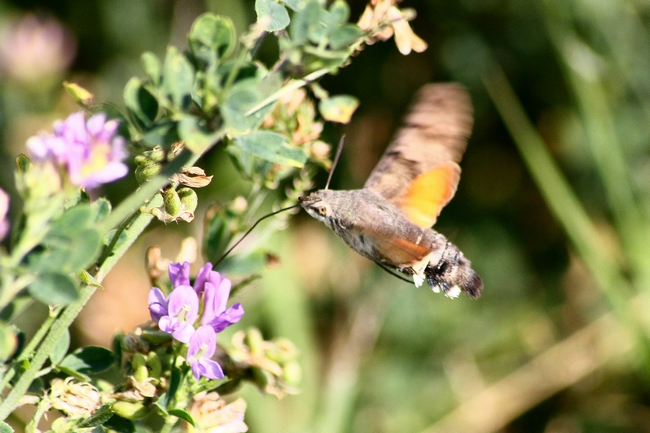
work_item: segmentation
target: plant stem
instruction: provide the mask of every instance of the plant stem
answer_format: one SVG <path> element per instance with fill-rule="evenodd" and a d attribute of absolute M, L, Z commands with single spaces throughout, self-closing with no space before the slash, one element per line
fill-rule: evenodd
<path fill-rule="evenodd" d="M 169 416 L 165 419 L 165 423 L 160 431 L 162 433 L 169 433 L 173 430 L 172 429 L 177 422 L 178 418 L 174 416 Z"/>
<path fill-rule="evenodd" d="M 49 408 L 50 402 L 49 398 L 42 398 L 38 404 L 35 413 L 30 421 L 25 428 L 25 433 L 36 433 L 41 431 L 38 429 L 38 425 L 41 419 L 45 413 Z"/>
<path fill-rule="evenodd" d="M 280 89 L 268 97 L 263 100 L 252 108 L 245 115 L 249 116 L 260 110 L 279 99 L 284 95 L 304 86 L 317 79 L 325 75 L 332 70 L 329 68 L 323 68 L 306 75 L 305 78 L 292 80 Z"/>

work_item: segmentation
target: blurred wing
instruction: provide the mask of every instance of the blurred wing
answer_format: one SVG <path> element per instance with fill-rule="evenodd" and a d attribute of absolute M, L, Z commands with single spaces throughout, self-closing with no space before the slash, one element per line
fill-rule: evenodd
<path fill-rule="evenodd" d="M 382 196 L 401 209 L 410 220 L 422 227 L 431 227 L 435 222 L 441 210 L 451 199 L 455 193 L 460 176 L 459 163 L 466 148 L 473 122 L 471 101 L 467 92 L 460 84 L 451 83 L 447 84 L 430 84 L 421 88 L 409 113 L 406 117 L 403 126 L 398 132 L 364 186 Z"/>

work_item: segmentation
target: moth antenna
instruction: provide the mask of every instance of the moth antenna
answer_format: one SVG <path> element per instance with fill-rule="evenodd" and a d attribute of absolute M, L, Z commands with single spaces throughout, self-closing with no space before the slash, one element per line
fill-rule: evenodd
<path fill-rule="evenodd" d="M 300 206 L 300 203 L 294 205 L 283 208 L 265 215 L 261 217 L 254 223 L 252 225 L 240 238 L 235 244 L 231 247 L 213 264 L 214 268 L 215 268 L 241 243 L 260 222 L 267 218 L 275 215 L 284 211 Z"/>
<path fill-rule="evenodd" d="M 342 151 L 343 146 L 345 137 L 345 134 L 341 136 L 337 149 L 334 160 L 333 161 L 331 169 L 329 173 L 327 182 L 325 188 L 326 191 L 329 187 L 329 185 L 333 175 L 333 173 L 337 164 Z"/>

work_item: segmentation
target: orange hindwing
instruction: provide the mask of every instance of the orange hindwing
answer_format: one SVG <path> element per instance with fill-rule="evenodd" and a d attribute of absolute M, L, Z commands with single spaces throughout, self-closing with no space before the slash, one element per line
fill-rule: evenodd
<path fill-rule="evenodd" d="M 447 162 L 431 169 L 421 174 L 414 179 L 407 188 L 398 205 L 405 214 L 411 221 L 420 226 L 426 228 L 434 225 L 439 214 L 443 207 L 451 200 L 456 190 L 460 175 L 460 168 L 455 162 Z"/>

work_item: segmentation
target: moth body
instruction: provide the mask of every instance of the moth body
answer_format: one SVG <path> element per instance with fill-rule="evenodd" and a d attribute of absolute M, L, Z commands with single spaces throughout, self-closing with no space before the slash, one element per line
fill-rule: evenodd
<path fill-rule="evenodd" d="M 478 297 L 482 283 L 461 251 L 441 234 L 431 229 L 421 227 L 413 223 L 396 207 L 387 200 L 368 189 L 356 190 L 320 190 L 301 198 L 301 206 L 313 217 L 331 228 L 343 241 L 360 254 L 381 265 L 412 276 L 416 285 L 420 286 L 425 280 L 436 293 L 441 291 L 450 297 L 457 297 L 462 290 L 473 298 Z"/>

